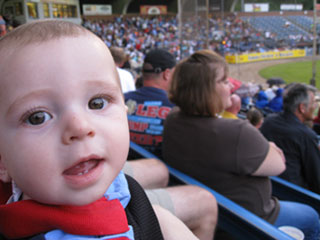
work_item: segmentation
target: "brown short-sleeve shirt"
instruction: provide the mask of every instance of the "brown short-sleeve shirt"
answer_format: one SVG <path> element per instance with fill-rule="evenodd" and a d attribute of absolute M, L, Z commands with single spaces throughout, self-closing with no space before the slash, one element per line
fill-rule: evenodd
<path fill-rule="evenodd" d="M 268 141 L 264 138 L 258 130 L 253 127 L 245 120 L 241 120 L 205 117 L 188 116 L 178 111 L 174 111 L 168 115 L 165 123 L 163 149 L 163 156 L 165 161 L 171 166 L 195 178 L 252 212 L 272 223 L 275 221 L 279 211 L 279 204 L 276 198 L 271 196 L 272 191 L 270 179 L 267 177 L 262 177 L 252 176 L 265 159 L 269 149 Z"/>

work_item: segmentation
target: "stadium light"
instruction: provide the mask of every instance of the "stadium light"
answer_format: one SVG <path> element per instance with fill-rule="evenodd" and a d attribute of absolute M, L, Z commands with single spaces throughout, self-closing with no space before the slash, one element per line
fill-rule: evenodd
<path fill-rule="evenodd" d="M 182 58 L 182 5 L 181 0 L 178 0 L 178 27 L 179 43 L 179 57 Z"/>
<path fill-rule="evenodd" d="M 224 19 L 224 0 L 222 0 L 221 3 L 221 18 L 223 22 Z"/>
<path fill-rule="evenodd" d="M 317 13 L 316 4 L 317 6 L 316 0 L 314 0 L 313 3 L 313 47 L 312 64 L 312 77 L 310 81 L 310 85 L 315 86 L 316 86 L 316 79 L 315 81 L 316 73 L 316 53 L 317 43 L 316 45 L 317 39 L 316 29 L 317 21 Z"/>
<path fill-rule="evenodd" d="M 206 0 L 206 49 L 209 49 L 209 0 Z"/>

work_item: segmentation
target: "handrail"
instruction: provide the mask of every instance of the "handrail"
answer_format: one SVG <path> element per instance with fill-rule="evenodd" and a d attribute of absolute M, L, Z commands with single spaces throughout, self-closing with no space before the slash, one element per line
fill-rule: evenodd
<path fill-rule="evenodd" d="M 295 201 L 306 204 L 312 207 L 320 214 L 320 195 L 309 190 L 287 181 L 278 177 L 270 177 L 271 181 L 272 181 L 273 195 L 277 197 L 282 200 L 286 200 Z"/>

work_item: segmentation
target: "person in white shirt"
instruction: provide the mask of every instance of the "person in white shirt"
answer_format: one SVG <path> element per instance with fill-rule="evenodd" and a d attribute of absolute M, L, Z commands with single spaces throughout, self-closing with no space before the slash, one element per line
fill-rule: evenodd
<path fill-rule="evenodd" d="M 124 93 L 131 91 L 135 91 L 136 89 L 135 85 L 135 81 L 132 75 L 129 71 L 126 70 L 121 68 L 124 64 L 126 59 L 126 55 L 123 49 L 118 47 L 110 47 L 110 51 L 111 53 L 117 68 L 117 70 L 120 80 L 122 91 Z"/>

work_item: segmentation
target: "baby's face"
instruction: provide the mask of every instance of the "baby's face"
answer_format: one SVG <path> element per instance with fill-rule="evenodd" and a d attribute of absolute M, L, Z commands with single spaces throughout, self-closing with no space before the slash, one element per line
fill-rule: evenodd
<path fill-rule="evenodd" d="M 6 169 L 10 176 L 28 197 L 37 201 L 49 204 L 84 205 L 92 202 L 101 197 L 122 168 L 127 156 L 129 145 L 129 135 L 126 111 L 111 55 L 103 43 L 92 36 L 82 36 L 75 38 L 64 38 L 36 45 L 30 45 L 20 49 L 0 64 L 1 78 L 0 103 L 0 169 Z"/>

